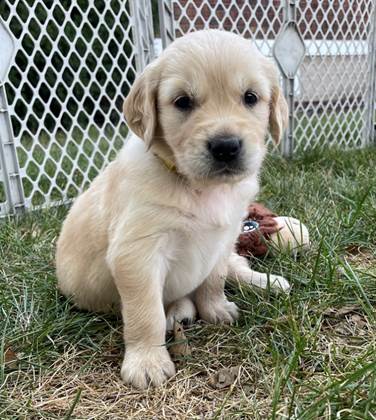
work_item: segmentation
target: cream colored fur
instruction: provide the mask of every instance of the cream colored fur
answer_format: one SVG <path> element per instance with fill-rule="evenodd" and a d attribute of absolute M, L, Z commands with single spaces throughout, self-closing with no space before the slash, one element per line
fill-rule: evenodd
<path fill-rule="evenodd" d="M 230 33 L 213 30 L 193 33 L 174 42 L 156 61 L 149 65 L 135 83 L 124 105 L 126 120 L 134 133 L 116 159 L 75 202 L 63 226 L 57 246 L 56 262 L 59 289 L 81 308 L 103 312 L 113 307 L 121 307 L 124 323 L 125 356 L 121 371 L 122 380 L 139 388 L 160 384 L 175 373 L 175 369 L 164 343 L 167 326 L 171 327 L 173 319 L 194 318 L 197 312 L 207 322 L 233 322 L 238 316 L 236 305 L 228 301 L 224 293 L 224 282 L 227 275 L 250 284 L 265 288 L 269 283 L 272 287 L 286 289 L 290 286 L 284 278 L 251 271 L 245 259 L 233 253 L 234 246 L 246 208 L 258 192 L 258 175 L 266 150 L 264 142 L 268 127 L 277 142 L 287 122 L 287 106 L 278 86 L 278 76 L 273 64 L 259 53 L 249 41 Z M 213 174 L 210 170 L 207 152 L 207 139 L 223 131 L 243 138 L 244 172 L 232 175 Z M 194 98 L 195 106 L 191 112 L 178 111 L 173 103 L 177 96 L 186 94 Z M 242 99 L 247 88 L 257 93 L 260 101 L 252 108 L 246 106 Z M 177 172 L 168 170 L 162 160 L 174 163 Z"/>

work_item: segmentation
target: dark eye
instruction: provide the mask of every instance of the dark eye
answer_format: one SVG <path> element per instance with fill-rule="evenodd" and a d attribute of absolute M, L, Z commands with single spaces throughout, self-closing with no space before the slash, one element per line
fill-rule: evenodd
<path fill-rule="evenodd" d="M 249 90 L 245 92 L 244 97 L 244 102 L 247 106 L 252 107 L 258 102 L 258 98 L 257 94 Z"/>
<path fill-rule="evenodd" d="M 181 96 L 177 98 L 176 98 L 174 102 L 175 107 L 182 111 L 187 111 L 192 109 L 193 107 L 193 100 L 188 96 Z"/>

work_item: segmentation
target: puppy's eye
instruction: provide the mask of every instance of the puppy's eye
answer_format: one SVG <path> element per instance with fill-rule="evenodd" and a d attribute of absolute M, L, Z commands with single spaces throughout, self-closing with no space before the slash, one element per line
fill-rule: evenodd
<path fill-rule="evenodd" d="M 186 96 L 182 95 L 184 96 L 179 96 L 179 97 L 175 99 L 174 104 L 175 107 L 182 111 L 187 111 L 192 109 L 193 107 L 193 100 L 188 96 Z"/>
<path fill-rule="evenodd" d="M 250 90 L 247 90 L 244 95 L 244 102 L 247 106 L 252 107 L 257 103 L 259 98 L 258 97 L 256 93 Z"/>

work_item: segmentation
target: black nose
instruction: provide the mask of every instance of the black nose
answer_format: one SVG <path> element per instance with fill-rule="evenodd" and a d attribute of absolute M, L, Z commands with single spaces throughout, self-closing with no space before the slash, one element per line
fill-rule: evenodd
<path fill-rule="evenodd" d="M 223 162 L 229 162 L 235 160 L 239 156 L 242 146 L 242 140 L 236 137 L 232 136 L 219 136 L 212 139 L 208 142 L 208 149 L 210 153 L 211 153 L 215 160 Z"/>

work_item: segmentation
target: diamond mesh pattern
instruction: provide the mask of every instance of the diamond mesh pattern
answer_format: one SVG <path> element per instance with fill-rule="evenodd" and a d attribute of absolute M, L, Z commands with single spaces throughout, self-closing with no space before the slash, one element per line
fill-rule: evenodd
<path fill-rule="evenodd" d="M 372 8 L 374 7 L 372 0 L 361 0 L 356 2 L 301 1 L 297 10 L 297 22 L 304 39 L 310 40 L 310 49 L 300 69 L 298 76 L 299 93 L 297 97 L 295 112 L 296 129 L 295 134 L 295 150 L 305 150 L 322 145 L 334 145 L 342 147 L 358 147 L 363 145 L 365 140 L 366 101 L 370 78 L 369 72 L 371 55 L 369 49 L 369 43 Z"/>
<path fill-rule="evenodd" d="M 53 2 L 46 0 L 8 0 L 1 8 L 1 16 L 16 39 L 17 54 L 6 81 L 6 89 L 25 196 L 26 207 L 45 205 L 58 201 L 66 201 L 78 194 L 114 156 L 128 134 L 121 114 L 122 102 L 135 78 L 135 48 L 132 39 L 129 5 L 127 0 L 86 0 Z M 0 202 L 3 197 L 0 183 Z"/>
<path fill-rule="evenodd" d="M 355 147 L 364 145 L 366 113 L 365 103 L 370 80 L 370 57 L 369 44 L 371 16 L 374 1 L 368 0 L 335 2 L 314 0 L 310 1 L 300 0 L 297 4 L 297 24 L 308 48 L 306 56 L 299 70 L 295 85 L 295 112 L 294 151 L 305 150 L 325 145 L 335 145 L 345 147 Z M 220 2 L 209 0 L 173 0 L 175 27 L 175 35 L 178 37 L 193 30 L 208 28 L 218 28 L 232 31 L 253 39 L 264 54 L 271 55 L 273 43 L 284 22 L 284 2 L 275 0 L 271 1 L 263 0 L 229 0 Z"/>
<path fill-rule="evenodd" d="M 265 52 L 271 56 L 271 43 L 267 40 L 273 40 L 279 32 L 283 23 L 283 2 L 279 1 L 253 0 L 248 1 L 240 0 L 229 1 L 197 0 L 193 1 L 183 0 L 173 0 L 173 6 L 176 32 L 175 30 L 176 38 L 184 34 L 196 30 L 212 28 L 228 30 L 239 34 L 247 38 L 258 39 L 257 45 Z"/>

